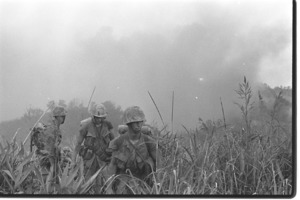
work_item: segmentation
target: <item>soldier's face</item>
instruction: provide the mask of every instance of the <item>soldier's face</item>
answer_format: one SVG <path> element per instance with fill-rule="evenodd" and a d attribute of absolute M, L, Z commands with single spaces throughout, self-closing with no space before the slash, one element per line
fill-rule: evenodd
<path fill-rule="evenodd" d="M 94 115 L 94 121 L 96 125 L 100 125 L 105 119 L 105 117 L 95 117 Z"/>
<path fill-rule="evenodd" d="M 143 122 L 133 122 L 129 124 L 129 125 L 135 134 L 136 133 L 142 132 L 141 131 L 141 129 L 143 125 Z"/>
<path fill-rule="evenodd" d="M 57 119 L 61 125 L 62 124 L 65 122 L 65 117 L 67 116 L 58 116 Z"/>

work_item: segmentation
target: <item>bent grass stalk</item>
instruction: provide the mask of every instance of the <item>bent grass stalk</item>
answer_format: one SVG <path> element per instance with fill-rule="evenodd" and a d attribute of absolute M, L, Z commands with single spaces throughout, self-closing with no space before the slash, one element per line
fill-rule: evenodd
<path fill-rule="evenodd" d="M 152 96 L 148 90 L 148 93 L 151 99 L 154 104 L 157 111 L 159 115 L 163 125 L 165 125 L 164 121 L 158 108 Z"/>

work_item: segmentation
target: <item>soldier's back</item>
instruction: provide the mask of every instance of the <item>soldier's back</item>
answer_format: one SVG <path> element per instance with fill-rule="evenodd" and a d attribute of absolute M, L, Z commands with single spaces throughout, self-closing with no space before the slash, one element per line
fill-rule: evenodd
<path fill-rule="evenodd" d="M 43 140 L 43 134 L 46 128 L 46 125 L 40 122 L 34 127 L 33 127 L 32 131 L 31 140 L 31 150 L 32 152 L 32 147 L 35 146 L 36 146 L 36 147 L 38 151 L 37 153 L 41 153 L 39 151 L 43 149 L 44 149 L 44 144 L 45 142 Z"/>
<path fill-rule="evenodd" d="M 37 153 L 40 154 L 51 154 L 51 155 L 55 154 L 55 147 L 56 147 L 60 144 L 62 137 L 61 132 L 55 123 L 54 121 L 49 124 L 45 125 L 46 124 L 39 123 L 35 128 L 35 130 L 33 134 L 33 143 L 37 148 Z"/>

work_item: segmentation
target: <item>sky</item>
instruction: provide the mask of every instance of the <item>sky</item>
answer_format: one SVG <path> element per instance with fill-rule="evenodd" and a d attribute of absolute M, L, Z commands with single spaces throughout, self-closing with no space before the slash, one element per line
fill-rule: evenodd
<path fill-rule="evenodd" d="M 292 0 L 184 0 L 144 0 L 140 1 L 92 0 L 62 0 L 58 1 L 34 0 L 19 1 L 13 0 L 0 0 L 0 121 L 11 120 L 22 116 L 28 107 L 46 109 L 47 101 L 63 99 L 68 102 L 73 99 L 77 99 L 87 105 L 92 92 L 96 86 L 93 101 L 100 103 L 109 100 L 124 108 L 133 105 L 138 105 L 144 110 L 148 123 L 161 123 L 158 113 L 148 93 L 150 93 L 159 109 L 166 124 L 170 124 L 172 109 L 172 94 L 174 90 L 174 123 L 178 127 L 184 125 L 191 128 L 197 125 L 199 117 L 206 119 L 217 119 L 222 118 L 220 103 L 221 96 L 226 115 L 236 112 L 234 102 L 238 100 L 235 91 L 245 75 L 252 85 L 262 82 L 272 86 L 292 86 Z"/>

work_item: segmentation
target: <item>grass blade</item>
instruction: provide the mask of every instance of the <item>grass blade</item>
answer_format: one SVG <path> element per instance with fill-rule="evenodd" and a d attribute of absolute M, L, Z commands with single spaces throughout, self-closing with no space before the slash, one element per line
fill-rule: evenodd
<path fill-rule="evenodd" d="M 165 125 L 163 119 L 157 106 L 154 100 L 149 91 L 148 92 L 148 93 L 150 97 L 156 108 L 156 110 L 157 110 L 163 125 Z"/>

